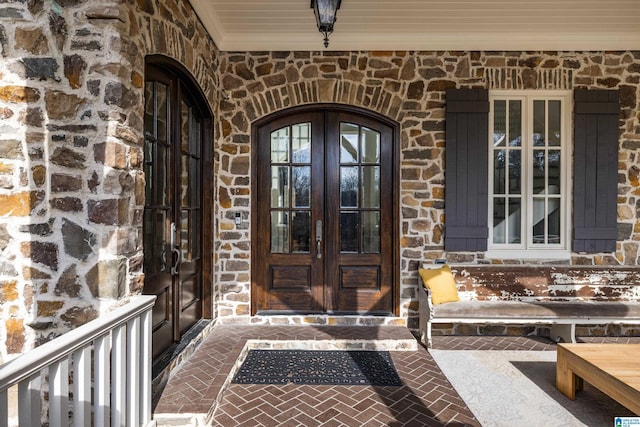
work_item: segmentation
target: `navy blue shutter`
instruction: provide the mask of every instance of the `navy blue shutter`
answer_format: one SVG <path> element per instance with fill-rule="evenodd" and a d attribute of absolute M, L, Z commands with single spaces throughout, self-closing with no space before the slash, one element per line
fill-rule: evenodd
<path fill-rule="evenodd" d="M 574 161 L 573 252 L 615 252 L 617 233 L 617 196 L 619 115 L 620 111 L 619 90 L 593 90 L 580 89 L 574 91 Z"/>
<path fill-rule="evenodd" d="M 446 91 L 445 166 L 445 250 L 450 251 L 483 251 L 487 250 L 488 228 L 488 118 L 489 109 L 488 91 L 484 89 L 450 89 Z"/>

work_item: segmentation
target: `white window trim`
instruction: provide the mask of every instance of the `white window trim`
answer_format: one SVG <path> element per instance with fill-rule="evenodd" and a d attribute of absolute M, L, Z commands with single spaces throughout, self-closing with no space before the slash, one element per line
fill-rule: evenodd
<path fill-rule="evenodd" d="M 572 118 L 573 106 L 572 91 L 568 90 L 492 90 L 489 94 L 490 107 L 489 120 L 489 134 L 486 139 L 489 146 L 489 176 L 488 183 L 489 197 L 488 210 L 489 226 L 488 249 L 485 255 L 489 258 L 504 259 L 567 260 L 571 258 L 571 244 L 572 212 L 571 208 L 572 194 L 573 146 L 572 136 L 573 126 Z M 533 175 L 529 161 L 523 161 L 524 166 L 522 172 L 524 176 L 523 187 L 526 191 L 527 209 L 524 227 L 526 241 L 520 244 L 493 244 L 493 218 L 492 214 L 493 196 L 493 157 L 492 153 L 494 101 L 501 99 L 516 99 L 523 99 L 523 108 L 528 111 L 533 104 L 533 99 L 558 99 L 562 101 L 564 108 L 562 120 L 562 151 L 561 192 L 564 196 L 561 205 L 561 226 L 564 231 L 562 244 L 542 246 L 534 245 L 526 246 L 529 239 L 529 228 L 532 212 L 529 205 L 532 196 L 528 192 L 532 184 Z M 531 135 L 531 131 L 528 121 L 522 125 L 522 135 Z M 524 118 L 528 118 L 531 112 L 527 112 Z"/>

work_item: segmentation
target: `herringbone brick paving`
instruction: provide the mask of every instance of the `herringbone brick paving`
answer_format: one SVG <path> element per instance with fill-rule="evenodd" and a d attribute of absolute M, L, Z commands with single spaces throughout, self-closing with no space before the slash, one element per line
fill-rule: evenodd
<path fill-rule="evenodd" d="M 276 340 L 389 339 L 398 338 L 398 328 L 370 327 L 334 327 L 246 326 L 215 326 L 211 334 L 172 377 L 158 399 L 154 414 L 200 414 L 208 416 L 210 425 L 227 427 L 236 426 L 427 426 L 479 426 L 478 422 L 438 367 L 426 349 L 420 346 L 417 351 L 392 351 L 391 356 L 404 386 L 398 387 L 278 385 L 251 385 L 229 384 L 222 389 L 248 339 Z M 555 344 L 543 338 L 515 337 L 435 336 L 434 348 L 452 350 L 518 350 L 555 351 Z M 602 341 L 598 337 L 584 341 Z"/>
<path fill-rule="evenodd" d="M 232 384 L 225 390 L 224 396 L 214 415 L 214 425 L 224 426 L 241 425 L 264 426 L 328 426 L 332 425 L 353 426 L 413 425 L 417 426 L 464 425 L 479 425 L 460 397 L 455 393 L 426 350 L 407 352 L 392 352 L 393 362 L 404 385 L 400 387 L 343 386 L 255 385 L 251 386 Z"/>

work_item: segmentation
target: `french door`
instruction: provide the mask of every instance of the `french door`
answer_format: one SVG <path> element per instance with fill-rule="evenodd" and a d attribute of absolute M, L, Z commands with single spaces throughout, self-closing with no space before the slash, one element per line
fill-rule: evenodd
<path fill-rule="evenodd" d="M 144 168 L 145 176 L 144 245 L 144 270 L 145 274 L 144 293 L 158 297 L 152 312 L 153 334 L 153 357 L 157 357 L 178 341 L 187 330 L 202 318 L 203 260 L 202 158 L 204 122 L 190 95 L 175 76 L 152 66 L 147 66 L 145 89 L 145 159 Z"/>
<path fill-rule="evenodd" d="M 257 128 L 257 195 L 255 216 L 257 223 L 253 242 L 255 313 L 355 313 L 390 314 L 394 312 L 394 250 L 393 143 L 394 131 L 391 126 L 355 112 L 328 109 L 297 113 L 276 119 Z"/>

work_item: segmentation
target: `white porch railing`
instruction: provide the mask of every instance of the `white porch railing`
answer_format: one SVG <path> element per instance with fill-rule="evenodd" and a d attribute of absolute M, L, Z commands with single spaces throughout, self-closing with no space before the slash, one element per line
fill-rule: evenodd
<path fill-rule="evenodd" d="M 41 426 L 43 402 L 48 390 L 48 415 L 44 418 L 51 427 L 86 426 L 151 426 L 151 309 L 156 298 L 152 296 L 135 296 L 129 303 L 67 333 L 5 364 L 0 366 L 0 427 L 7 427 L 11 425 L 28 426 Z M 10 402 L 9 395 L 13 393 L 17 386 L 17 416 L 10 416 L 9 409 L 15 410 L 15 398 Z"/>

